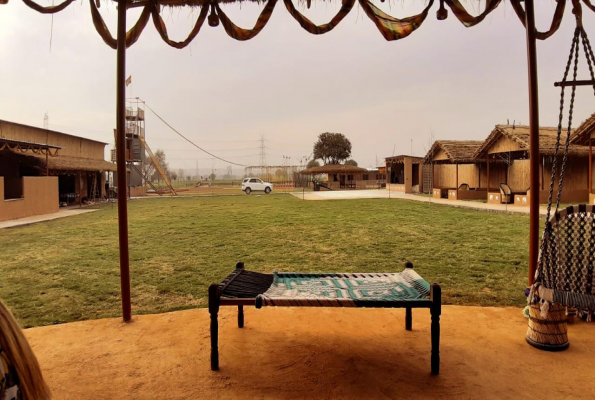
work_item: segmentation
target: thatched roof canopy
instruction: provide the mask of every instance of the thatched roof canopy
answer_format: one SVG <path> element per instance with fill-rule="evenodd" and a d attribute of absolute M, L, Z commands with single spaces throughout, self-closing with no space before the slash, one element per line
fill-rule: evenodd
<path fill-rule="evenodd" d="M 328 164 L 326 165 L 309 168 L 302 171 L 301 172 L 302 175 L 306 175 L 331 174 L 339 173 L 340 174 L 368 173 L 369 171 L 367 169 L 358 167 L 357 166 L 338 164 Z"/>
<path fill-rule="evenodd" d="M 40 143 L 20 140 L 16 140 L 0 137 L 0 151 L 4 149 L 8 149 L 15 152 L 21 152 L 23 153 L 28 152 L 44 154 L 47 152 L 49 156 L 55 157 L 57 154 L 58 149 L 59 150 L 63 148 L 60 146 L 51 145 L 46 143 Z"/>
<path fill-rule="evenodd" d="M 425 163 L 464 164 L 475 163 L 479 161 L 475 159 L 474 154 L 484 142 L 475 140 L 436 140 L 424 159 Z"/>
<path fill-rule="evenodd" d="M 116 164 L 103 160 L 64 156 L 57 155 L 59 156 L 48 158 L 48 169 L 54 171 L 78 171 L 101 172 L 116 172 L 117 170 Z M 39 164 L 45 168 L 45 164 L 46 160 L 45 155 L 37 154 L 27 155 L 29 157 L 35 158 Z"/>
<path fill-rule="evenodd" d="M 490 153 L 490 149 L 497 144 L 507 140 L 513 142 L 516 146 L 516 151 L 522 151 L 529 152 L 530 148 L 530 134 L 528 126 L 520 125 L 496 125 L 494 129 L 482 145 L 475 154 L 475 158 L 482 159 Z M 540 127 L 539 132 L 539 149 L 540 155 L 551 156 L 555 154 L 555 147 L 557 135 L 557 128 L 553 127 Z M 588 148 L 585 146 L 571 144 L 569 148 L 569 155 L 576 156 L 584 156 L 588 155 Z M 559 155 L 564 151 L 564 137 L 566 130 L 563 130 L 562 140 Z M 573 130 L 571 134 L 571 142 L 575 134 Z M 511 150 L 503 150 L 502 153 L 506 153 Z"/>
<path fill-rule="evenodd" d="M 386 163 L 390 163 L 392 164 L 396 163 L 400 164 L 404 163 L 405 158 L 409 158 L 411 159 L 413 164 L 419 164 L 423 163 L 423 159 L 424 158 L 420 157 L 405 155 L 399 155 L 397 156 L 386 157 L 385 159 Z"/>
<path fill-rule="evenodd" d="M 584 145 L 588 144 L 589 139 L 595 130 L 595 112 L 590 117 L 583 122 L 575 131 L 575 135 L 571 138 L 571 142 L 574 144 Z"/>

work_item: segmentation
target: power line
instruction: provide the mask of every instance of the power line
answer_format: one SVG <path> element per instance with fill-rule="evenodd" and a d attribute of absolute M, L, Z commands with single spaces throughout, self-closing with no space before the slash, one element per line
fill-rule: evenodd
<path fill-rule="evenodd" d="M 167 126 L 185 140 L 198 149 L 211 156 L 221 161 L 234 165 L 245 167 L 246 165 L 241 164 L 230 161 L 222 158 L 213 154 L 199 146 L 178 131 L 174 128 L 168 123 L 150 107 L 147 103 L 143 101 L 143 102 L 148 109 Z"/>

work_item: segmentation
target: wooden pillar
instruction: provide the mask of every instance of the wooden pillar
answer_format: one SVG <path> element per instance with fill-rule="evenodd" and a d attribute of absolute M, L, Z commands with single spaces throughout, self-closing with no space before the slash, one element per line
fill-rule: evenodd
<path fill-rule="evenodd" d="M 126 157 L 125 114 L 125 78 L 126 34 L 126 0 L 118 0 L 117 53 L 117 75 L 116 84 L 117 90 L 116 109 L 117 119 L 116 124 L 117 128 L 116 147 L 117 174 L 118 180 L 118 195 L 117 197 L 118 207 L 120 274 L 123 320 L 127 322 L 131 320 L 130 276 L 129 265 L 128 222 L 126 186 L 127 182 Z"/>
<path fill-rule="evenodd" d="M 459 168 L 458 168 L 459 166 L 457 162 L 456 167 L 456 186 L 455 184 L 457 191 L 459 187 Z"/>
<path fill-rule="evenodd" d="M 530 187 L 535 188 L 539 187 L 539 120 L 538 95 L 538 79 L 536 45 L 536 36 L 534 6 L 534 0 L 525 0 L 525 19 L 527 50 L 528 68 L 529 111 L 530 152 Z M 533 284 L 538 261 L 539 243 L 539 192 L 534 195 L 530 196 L 530 218 L 529 241 L 529 263 L 528 279 L 529 286 Z"/>
<path fill-rule="evenodd" d="M 545 180 L 544 181 L 545 169 L 545 157 L 542 156 L 541 159 L 542 160 L 541 165 L 541 190 L 544 190 Z"/>
<path fill-rule="evenodd" d="M 432 188 L 431 189 L 436 186 L 435 177 L 435 164 L 433 163 L 431 164 L 432 172 L 431 170 L 432 176 L 432 180 L 431 184 Z"/>
<path fill-rule="evenodd" d="M 82 205 L 82 178 L 81 171 L 78 171 L 77 175 L 78 187 L 77 194 L 78 192 L 79 204 L 80 208 Z"/>
<path fill-rule="evenodd" d="M 489 194 L 490 188 L 490 163 L 489 154 L 488 154 L 486 159 L 487 169 L 487 190 Z"/>
<path fill-rule="evenodd" d="M 592 144 L 592 139 L 593 138 L 589 137 L 589 159 L 588 184 L 588 191 L 590 195 L 592 192 Z"/>

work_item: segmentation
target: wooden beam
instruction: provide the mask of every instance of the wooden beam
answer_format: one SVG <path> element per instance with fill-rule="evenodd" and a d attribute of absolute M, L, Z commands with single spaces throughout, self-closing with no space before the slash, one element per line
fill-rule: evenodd
<path fill-rule="evenodd" d="M 529 240 L 529 257 L 528 280 L 529 285 L 533 284 L 538 261 L 539 243 L 539 192 L 535 189 L 539 187 L 539 115 L 538 88 L 538 80 L 535 21 L 534 6 L 534 0 L 525 0 L 525 19 L 527 50 L 529 105 L 530 160 L 530 188 L 536 193 L 530 196 L 530 217 Z"/>
<path fill-rule="evenodd" d="M 591 80 L 574 80 L 570 81 L 565 81 L 553 83 L 555 87 L 562 87 L 591 86 L 595 86 L 595 81 Z"/>
<path fill-rule="evenodd" d="M 489 155 L 488 153 L 486 161 L 487 165 L 487 190 L 489 194 L 490 186 L 490 162 Z"/>
<path fill-rule="evenodd" d="M 589 180 L 588 185 L 588 189 L 590 195 L 592 192 L 592 170 L 593 166 L 592 165 L 592 139 L 590 136 L 589 141 L 589 161 L 588 166 L 589 164 L 588 178 Z"/>
<path fill-rule="evenodd" d="M 117 92 L 116 107 L 117 121 L 116 154 L 118 185 L 118 196 L 117 196 L 118 208 L 120 274 L 123 320 L 128 323 L 131 319 L 131 308 L 129 254 L 128 229 L 127 197 L 126 193 L 127 181 L 126 156 L 125 115 L 125 84 L 126 28 L 126 0 L 118 0 L 117 53 L 117 76 L 116 80 Z"/>

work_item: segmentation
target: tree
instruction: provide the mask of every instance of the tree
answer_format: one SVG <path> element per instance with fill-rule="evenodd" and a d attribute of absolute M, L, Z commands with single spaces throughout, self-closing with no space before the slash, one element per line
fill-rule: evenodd
<path fill-rule="evenodd" d="M 284 169 L 277 169 L 275 172 L 275 176 L 277 180 L 282 181 L 287 181 L 288 177 L 287 175 L 287 171 Z"/>
<path fill-rule="evenodd" d="M 140 167 L 142 172 L 143 172 L 143 176 L 152 181 L 156 169 L 154 164 L 150 158 L 149 157 L 145 157 L 145 159 L 142 163 Z"/>
<path fill-rule="evenodd" d="M 313 159 L 308 162 L 306 167 L 308 168 L 319 167 L 320 165 L 320 164 L 317 159 Z"/>
<path fill-rule="evenodd" d="M 350 141 L 341 133 L 334 133 L 326 132 L 319 135 L 317 142 L 314 144 L 313 153 L 314 159 L 321 159 L 325 164 L 338 164 L 342 161 L 350 157 L 352 146 Z"/>
<path fill-rule="evenodd" d="M 165 172 L 166 176 L 170 176 L 169 165 L 167 161 L 166 162 L 166 157 L 165 152 L 161 149 L 157 149 L 154 154 L 154 155 L 158 162 L 162 170 Z M 153 181 L 156 177 L 157 181 L 160 181 L 162 178 L 159 172 L 155 171 L 153 175 Z"/>
<path fill-rule="evenodd" d="M 171 180 L 176 180 L 178 179 L 178 175 L 177 172 L 174 171 L 169 173 L 169 176 Z"/>
<path fill-rule="evenodd" d="M 356 166 L 357 168 L 358 164 L 355 160 L 351 159 L 349 159 L 344 162 L 345 165 L 354 166 Z"/>
<path fill-rule="evenodd" d="M 183 180 L 185 175 L 184 176 L 184 171 L 181 167 L 179 170 L 178 168 L 177 175 L 177 179 Z"/>
<path fill-rule="evenodd" d="M 214 181 L 216 177 L 215 173 L 211 173 L 209 177 L 210 181 L 212 182 Z"/>

